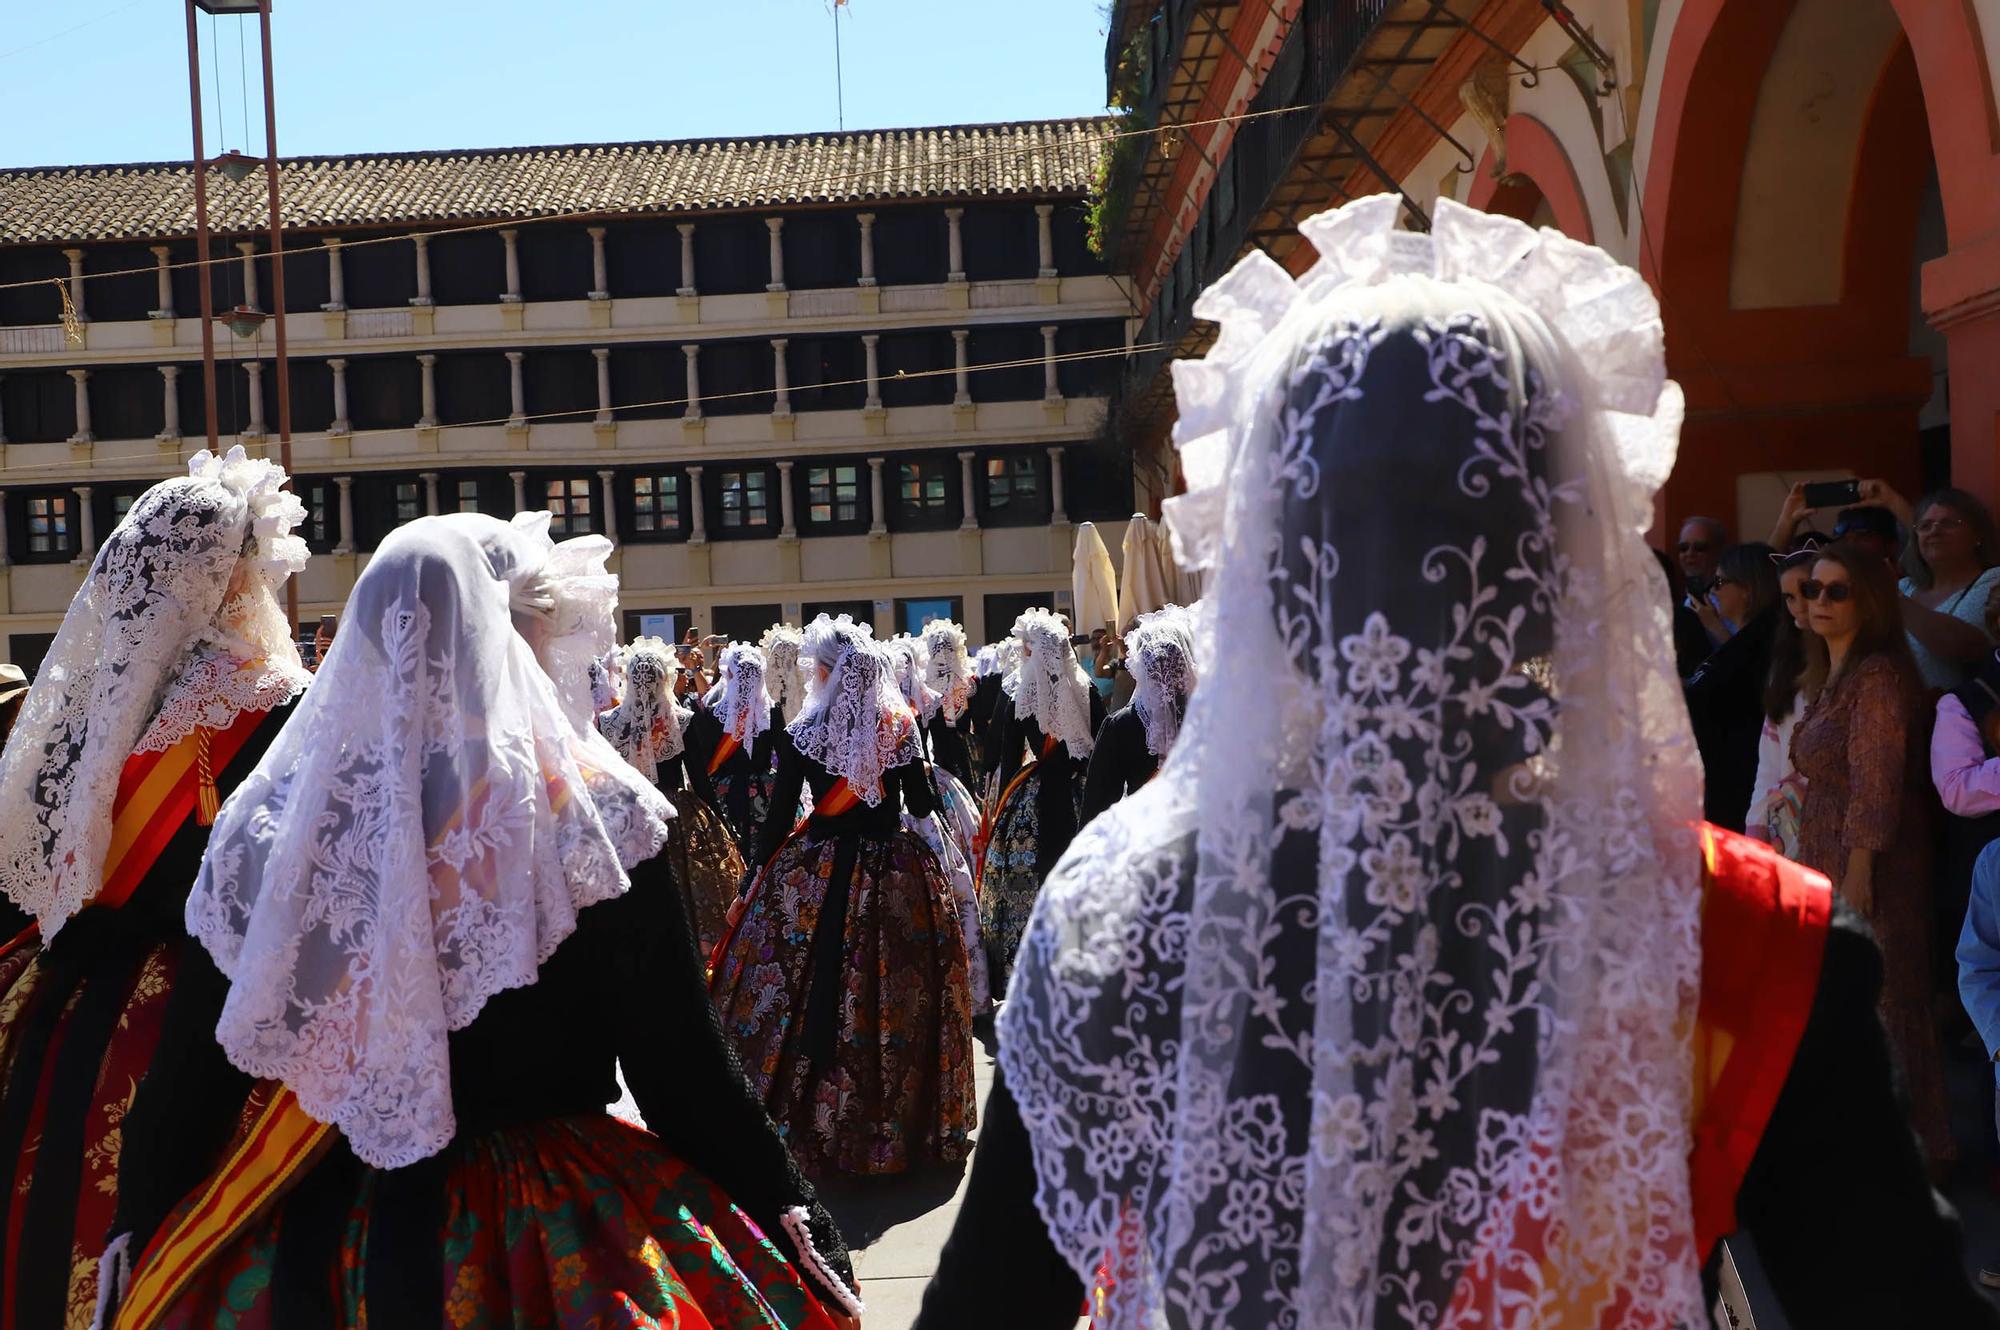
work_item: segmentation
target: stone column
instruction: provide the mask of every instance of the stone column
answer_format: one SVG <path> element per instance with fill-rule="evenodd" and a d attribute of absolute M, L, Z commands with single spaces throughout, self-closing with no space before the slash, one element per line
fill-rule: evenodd
<path fill-rule="evenodd" d="M 682 348 L 686 361 L 686 405 L 684 411 L 684 420 L 697 421 L 702 419 L 699 379 L 699 344 L 683 344 Z"/>
<path fill-rule="evenodd" d="M 72 378 L 76 427 L 68 442 L 80 444 L 93 443 L 95 438 L 91 427 L 88 385 L 91 371 L 84 369 L 71 369 L 66 372 Z"/>
<path fill-rule="evenodd" d="M 862 337 L 862 354 L 868 361 L 868 398 L 861 403 L 864 410 L 882 410 L 882 335 L 877 332 L 863 332 Z"/>
<path fill-rule="evenodd" d="M 518 229 L 500 229 L 499 234 L 503 242 L 505 259 L 505 289 L 499 298 L 501 303 L 520 303 L 522 299 L 518 245 Z"/>
<path fill-rule="evenodd" d="M 526 480 L 526 472 L 517 470 L 508 472 L 512 487 L 514 509 L 517 514 L 527 510 L 527 504 L 525 484 Z"/>
<path fill-rule="evenodd" d="M 690 511 L 690 531 L 689 544 L 706 544 L 704 492 L 702 482 L 705 467 L 697 464 L 686 467 L 689 484 Z"/>
<path fill-rule="evenodd" d="M 616 508 L 613 496 L 613 485 L 614 471 L 607 469 L 601 469 L 596 472 L 601 482 L 601 511 L 603 515 L 603 534 L 616 545 L 618 539 Z"/>
<path fill-rule="evenodd" d="M 419 473 L 425 487 L 426 513 L 435 517 L 440 514 L 438 483 L 440 473 L 433 471 Z"/>
<path fill-rule="evenodd" d="M 969 330 L 957 329 L 952 331 L 955 355 L 955 385 L 954 406 L 968 406 L 972 404 L 969 388 L 969 374 L 968 351 Z"/>
<path fill-rule="evenodd" d="M 83 269 L 85 251 L 80 248 L 66 248 L 62 252 L 68 262 L 68 283 L 70 299 L 77 321 L 88 322 L 85 299 L 85 281 Z"/>
<path fill-rule="evenodd" d="M 869 410 L 882 410 L 879 375 L 879 335 L 870 333 L 862 335 L 865 357 L 866 397 L 864 407 Z"/>
<path fill-rule="evenodd" d="M 156 437 L 162 441 L 177 441 L 181 435 L 178 389 L 178 379 L 181 372 L 180 366 L 168 364 L 158 367 L 163 383 L 163 427 Z"/>
<path fill-rule="evenodd" d="M 1044 203 L 1035 205 L 1038 236 L 1038 276 L 1043 279 L 1053 278 L 1057 276 L 1052 228 L 1053 204 Z"/>
<path fill-rule="evenodd" d="M 611 425 L 615 420 L 612 402 L 609 361 L 610 349 L 601 347 L 592 349 L 596 369 L 597 409 L 594 424 L 600 426 Z"/>
<path fill-rule="evenodd" d="M 1062 396 L 1059 378 L 1056 344 L 1058 327 L 1054 325 L 1044 325 L 1040 329 L 1043 340 L 1043 363 L 1046 400 L 1053 401 L 1061 400 Z"/>
<path fill-rule="evenodd" d="M 349 475 L 338 475 L 333 478 L 338 489 L 338 515 L 340 538 L 333 550 L 335 554 L 352 555 L 356 552 L 354 510 L 352 493 L 353 477 Z"/>
<path fill-rule="evenodd" d="M 782 237 L 784 221 L 783 217 L 766 218 L 766 223 L 769 233 L 769 256 L 770 280 L 766 289 L 770 292 L 781 292 L 786 291 Z"/>
<path fill-rule="evenodd" d="M 436 354 L 425 353 L 417 356 L 421 371 L 421 414 L 414 426 L 419 429 L 433 429 L 438 427 L 435 375 Z"/>
<path fill-rule="evenodd" d="M 248 420 L 243 431 L 243 437 L 262 437 L 266 432 L 262 378 L 264 367 L 261 361 L 245 361 L 243 366 L 247 381 L 247 404 Z"/>
<path fill-rule="evenodd" d="M 409 303 L 414 306 L 425 307 L 433 305 L 431 271 L 428 250 L 429 233 L 417 232 L 411 238 L 415 247 L 415 272 L 416 294 Z"/>
<path fill-rule="evenodd" d="M 340 312 L 346 309 L 344 286 L 343 243 L 340 237 L 329 237 L 325 240 L 328 268 L 328 281 L 329 299 L 320 307 L 327 312 Z"/>
<path fill-rule="evenodd" d="M 887 535 L 885 494 L 883 477 L 884 457 L 877 456 L 866 459 L 870 470 L 870 487 L 872 520 L 869 532 L 871 536 Z"/>
<path fill-rule="evenodd" d="M 859 285 L 872 286 L 876 284 L 873 227 L 876 217 L 874 213 L 861 213 L 856 216 L 860 227 L 860 272 Z"/>
<path fill-rule="evenodd" d="M 1064 495 L 1063 446 L 1055 445 L 1047 448 L 1050 467 L 1051 524 L 1064 524 L 1069 520 L 1066 512 Z"/>
<path fill-rule="evenodd" d="M 353 431 L 348 416 L 348 396 L 346 376 L 347 360 L 343 358 L 335 358 L 327 361 L 332 377 L 333 418 L 328 427 L 328 434 L 348 434 Z"/>
<path fill-rule="evenodd" d="M 781 514 L 780 539 L 797 539 L 795 517 L 795 498 L 792 485 L 792 480 L 795 463 L 790 460 L 780 460 L 775 463 L 779 474 L 779 491 Z"/>
<path fill-rule="evenodd" d="M 149 247 L 156 259 L 156 307 L 149 312 L 149 317 L 156 319 L 170 319 L 175 317 L 170 266 L 170 247 L 163 245 Z"/>
<path fill-rule="evenodd" d="M 779 416 L 788 416 L 792 414 L 789 392 L 788 367 L 786 357 L 788 339 L 781 338 L 770 340 L 774 355 L 774 372 L 775 394 L 773 414 Z"/>
<path fill-rule="evenodd" d="M 605 246 L 606 230 L 605 226 L 593 226 L 586 228 L 591 241 L 592 249 L 593 287 L 587 294 L 588 299 L 598 301 L 609 300 L 607 262 Z"/>
<path fill-rule="evenodd" d="M 963 260 L 962 220 L 964 208 L 946 208 L 945 213 L 948 225 L 948 267 L 947 280 L 951 282 L 964 282 L 966 278 Z"/>
<path fill-rule="evenodd" d="M 683 297 L 693 297 L 697 295 L 694 245 L 695 223 L 680 223 L 677 227 L 680 237 L 681 282 L 677 294 Z"/>
<path fill-rule="evenodd" d="M 525 353 L 520 351 L 508 351 L 504 353 L 509 365 L 510 415 L 506 425 L 510 428 L 520 428 L 526 425 L 524 377 L 524 363 Z"/>
<path fill-rule="evenodd" d="M 254 242 L 242 241 L 235 244 L 242 265 L 243 304 L 252 309 L 261 309 L 255 262 L 257 250 Z"/>
<path fill-rule="evenodd" d="M 978 530 L 975 471 L 976 451 L 966 450 L 956 453 L 960 466 L 963 515 L 961 525 L 962 530 Z"/>
<path fill-rule="evenodd" d="M 78 517 L 80 541 L 78 554 L 74 561 L 80 564 L 88 564 L 93 560 L 97 545 L 94 510 L 92 501 L 93 487 L 88 485 L 79 485 L 74 491 L 79 501 Z"/>

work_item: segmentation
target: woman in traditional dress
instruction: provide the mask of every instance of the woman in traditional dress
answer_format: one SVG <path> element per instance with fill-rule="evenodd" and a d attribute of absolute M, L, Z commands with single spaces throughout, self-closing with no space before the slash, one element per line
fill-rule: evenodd
<path fill-rule="evenodd" d="M 670 689 L 676 663 L 668 645 L 658 637 L 636 638 L 625 651 L 625 696 L 617 707 L 598 716 L 600 731 L 630 763 L 667 795 L 675 810 L 667 852 L 702 956 L 706 959 L 720 939 L 744 875 L 744 860 L 726 826 L 709 801 L 710 788 L 705 771 L 689 777 L 682 733 L 693 712 L 674 703 Z"/>
<path fill-rule="evenodd" d="M 902 812 L 927 816 L 935 806 L 914 717 L 894 684 L 890 659 L 865 626 L 823 616 L 806 631 L 804 652 L 818 677 L 803 713 L 781 733 L 778 802 L 791 807 L 809 784 L 814 813 L 795 833 L 770 823 L 757 858 L 762 866 L 714 977 L 715 1004 L 766 1104 L 809 1173 L 884 1174 L 964 1158 L 975 1119 L 968 964 L 957 906 L 935 855 L 901 820 Z"/>
<path fill-rule="evenodd" d="M 923 718 L 928 748 L 933 765 L 949 773 L 969 790 L 976 784 L 970 741 L 972 725 L 971 706 L 975 678 L 963 628 L 948 620 L 938 619 L 925 626 L 921 639 L 926 665 L 926 682 L 937 701 Z"/>
<path fill-rule="evenodd" d="M 984 828 L 979 867 L 980 927 L 995 992 L 1004 991 L 1021 935 L 1040 885 L 1067 848 L 1078 827 L 1084 780 L 1096 732 L 1104 719 L 1103 700 L 1079 664 L 1064 620 L 1046 609 L 1032 609 L 1019 616 L 1011 635 L 1021 649 L 1012 694 L 1004 695 L 995 715 L 997 758 L 992 777 L 999 794 Z"/>
<path fill-rule="evenodd" d="M 1128 671 L 1134 682 L 1132 702 L 1109 717 L 1098 733 L 1086 776 L 1080 821 L 1084 824 L 1149 781 L 1173 746 L 1198 676 L 1195 661 L 1192 612 L 1182 607 L 1171 606 L 1140 616 L 1125 640 Z"/>
<path fill-rule="evenodd" d="M 1223 326 L 1208 360 L 1176 365 L 1182 447 L 1198 487 L 1172 509 L 1177 537 L 1209 575 L 1199 640 L 1232 661 L 1193 694 L 1184 731 L 1157 779 L 1089 825 L 1042 890 L 1000 1025 L 999 1063 L 965 1200 L 918 1330 L 1069 1330 L 1087 1282 L 1105 1270 L 1091 1320 L 1103 1330 L 1431 1329 L 1634 1330 L 1709 1324 L 1702 1261 L 1741 1222 L 1794 1327 L 1995 1326 L 2000 1319 L 1967 1278 L 1948 1208 L 1928 1189 L 1871 996 L 1880 971 L 1865 929 L 1818 876 L 1718 828 L 1697 829 L 1702 774 L 1674 663 L 1661 579 L 1643 537 L 1675 452 L 1682 396 L 1666 381 L 1658 304 L 1641 275 L 1566 237 L 1440 200 L 1428 235 L 1396 231 L 1403 200 L 1381 195 L 1306 223 L 1322 259 L 1304 286 L 1258 253 L 1195 305 Z"/>
<path fill-rule="evenodd" d="M 127 1120 L 123 1250 L 138 1252 L 117 1324 L 172 1327 L 435 1326 L 607 1328 L 668 1324 L 827 1329 L 859 1311 L 837 1232 L 791 1161 L 717 1027 L 664 845 L 672 812 L 665 798 L 595 732 L 572 723 L 536 653 L 561 594 L 533 541 L 489 517 L 454 515 L 412 521 L 384 540 L 355 586 L 346 625 L 305 704 L 223 812 L 185 915 L 212 964 L 177 988 L 162 1055 Z M 224 1164 L 204 1177 L 181 1158 L 189 1142 L 230 1136 Z M 608 1116 L 620 1067 L 650 1131 Z"/>
<path fill-rule="evenodd" d="M 254 766 L 309 677 L 274 593 L 308 558 L 304 543 L 291 534 L 305 514 L 279 468 L 233 449 L 222 459 L 200 452 L 184 476 L 148 488 L 105 540 L 72 601 L 0 760 L 0 888 L 36 922 L 0 952 L 0 1150 L 8 1184 L 0 1194 L 6 1248 L 0 1267 L 0 1325 L 81 1330 L 91 1322 L 99 1258 L 118 1198 L 116 1168 L 120 1128 L 134 1086 L 153 1058 L 167 1000 L 190 950 L 179 919 L 220 801 Z"/>
<path fill-rule="evenodd" d="M 748 643 L 733 643 L 724 649 L 718 667 L 719 677 L 695 708 L 685 736 L 688 759 L 711 784 L 713 805 L 723 816 L 744 855 L 752 855 L 767 819 L 773 817 L 772 788 L 775 775 L 773 703 L 766 687 L 766 661 L 760 649 Z M 796 810 L 789 809 L 775 819 L 788 831 Z"/>
<path fill-rule="evenodd" d="M 808 681 L 800 658 L 803 636 L 800 630 L 788 624 L 777 624 L 768 629 L 759 644 L 766 660 L 766 688 L 772 700 L 774 711 L 772 723 L 775 728 L 781 728 L 796 719 L 805 702 Z"/>

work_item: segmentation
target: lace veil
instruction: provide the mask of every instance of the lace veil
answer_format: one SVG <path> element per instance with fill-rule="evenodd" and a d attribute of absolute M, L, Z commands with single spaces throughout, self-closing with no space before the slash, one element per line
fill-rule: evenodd
<path fill-rule="evenodd" d="M 937 696 L 946 721 L 955 724 L 966 709 L 974 683 L 974 664 L 968 653 L 965 633 L 960 625 L 945 619 L 936 619 L 925 625 L 922 635 L 926 664 L 926 683 Z"/>
<path fill-rule="evenodd" d="M 1088 758 L 1094 742 L 1090 705 L 1093 686 L 1078 660 L 1064 619 L 1046 609 L 1029 609 L 1018 617 L 1011 634 L 1019 649 L 1019 658 L 1013 672 L 1017 685 L 1011 692 L 1018 716 L 1033 717 L 1043 733 L 1064 743 L 1073 758 Z"/>
<path fill-rule="evenodd" d="M 1398 232 L 1396 198 L 1363 199 L 1303 225 L 1321 260 L 1300 282 L 1254 254 L 1202 296 L 1196 313 L 1223 326 L 1208 358 L 1175 366 L 1187 495 L 1175 499 L 1175 538 L 1209 570 L 1197 646 L 1230 654 L 1230 678 L 1198 689 L 1161 776 L 1082 830 L 1039 894 L 1001 1019 L 1001 1060 L 1034 1142 L 1038 1205 L 1059 1249 L 1086 1278 L 1109 1252 L 1118 1278 L 1106 1315 L 1112 1326 L 1664 1330 L 1703 1323 L 1687 1181 L 1690 1029 L 1697 1000 L 1700 770 L 1673 665 L 1667 595 L 1643 535 L 1676 449 L 1681 396 L 1664 377 L 1660 312 L 1640 275 L 1559 234 L 1440 202 L 1431 235 Z"/>
<path fill-rule="evenodd" d="M 673 701 L 671 689 L 678 664 L 666 643 L 658 637 L 639 637 L 628 646 L 625 658 L 626 687 L 621 703 L 597 717 L 599 728 L 617 751 L 650 781 L 658 782 L 660 764 L 671 761 L 684 751 L 684 728 L 688 715 Z"/>
<path fill-rule="evenodd" d="M 724 649 L 719 664 L 719 681 L 711 687 L 704 700 L 727 734 L 733 735 L 747 751 L 769 727 L 773 700 L 766 686 L 766 658 L 756 646 L 746 643 L 733 643 Z"/>
<path fill-rule="evenodd" d="M 942 698 L 928 683 L 928 661 L 922 639 L 908 635 L 898 635 L 885 644 L 892 660 L 897 685 L 905 701 L 920 719 L 927 719 L 936 712 Z"/>
<path fill-rule="evenodd" d="M 1126 644 L 1129 666 L 1134 679 L 1133 705 L 1145 730 L 1147 751 L 1156 757 L 1165 757 L 1175 743 L 1190 695 L 1198 680 L 1193 634 L 1195 625 L 1193 613 L 1184 607 L 1170 605 L 1138 617 Z"/>
<path fill-rule="evenodd" d="M 545 556 L 545 570 L 527 594 L 546 607 L 545 623 L 537 630 L 537 655 L 553 682 L 566 713 L 579 729 L 592 728 L 598 707 L 592 668 L 612 654 L 617 644 L 618 577 L 606 569 L 613 546 L 604 536 L 586 535 L 555 543 L 548 535 L 550 513 L 535 511 L 516 515 L 512 525 Z M 615 683 L 607 668 L 605 682 L 615 693 Z"/>
<path fill-rule="evenodd" d="M 802 656 L 827 674 L 813 689 L 801 716 L 786 728 L 799 751 L 847 781 L 853 792 L 871 807 L 879 805 L 884 793 L 884 774 L 893 767 L 923 760 L 921 740 L 912 711 L 895 682 L 890 654 L 872 638 L 872 630 L 844 615 L 834 618 L 822 615 L 806 628 Z"/>
<path fill-rule="evenodd" d="M 804 671 L 800 658 L 803 636 L 799 630 L 787 624 L 778 624 L 767 630 L 760 644 L 766 660 L 766 688 L 787 725 L 796 718 L 803 706 L 807 690 Z"/>
<path fill-rule="evenodd" d="M 250 1075 L 284 1081 L 314 1118 L 338 1125 L 357 1156 L 375 1167 L 401 1167 L 437 1153 L 455 1134 L 447 1034 L 470 1023 L 493 993 L 530 984 L 586 906 L 624 892 L 629 868 L 656 854 L 667 834 L 668 802 L 592 729 L 575 727 L 515 620 L 546 579 L 548 551 L 528 533 L 477 514 L 419 518 L 385 539 L 356 584 L 345 624 L 301 706 L 255 770 L 222 807 L 185 918 L 231 984 L 216 1035 L 232 1063 Z"/>
<path fill-rule="evenodd" d="M 202 726 L 226 728 L 240 712 L 271 709 L 292 700 L 310 681 L 273 590 L 306 563 L 306 546 L 292 533 L 305 513 L 276 464 L 248 458 L 240 446 L 219 458 L 203 450 L 190 461 L 188 475 L 161 482 L 142 494 L 100 547 L 56 634 L 0 760 L 0 889 L 37 920 L 46 942 L 100 890 L 118 782 L 133 752 L 163 750 Z"/>

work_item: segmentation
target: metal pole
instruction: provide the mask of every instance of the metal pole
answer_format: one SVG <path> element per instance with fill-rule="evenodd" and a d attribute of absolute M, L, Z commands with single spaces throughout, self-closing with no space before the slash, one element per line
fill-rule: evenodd
<path fill-rule="evenodd" d="M 208 222 L 205 160 L 199 67 L 199 45 L 194 0 L 185 0 L 193 146 L 194 199 L 204 395 L 207 446 L 212 453 L 218 449 L 218 427 L 213 305 L 210 270 L 210 240 Z"/>
<path fill-rule="evenodd" d="M 275 105 L 271 23 L 271 0 L 259 0 L 259 11 L 266 138 L 265 158 L 274 331 L 274 350 L 281 465 L 290 485 L 293 465 L 291 441 L 291 420 L 282 231 L 279 191 L 279 163 L 275 135 Z M 299 628 L 297 579 L 286 580 L 286 611 L 296 637 Z"/>

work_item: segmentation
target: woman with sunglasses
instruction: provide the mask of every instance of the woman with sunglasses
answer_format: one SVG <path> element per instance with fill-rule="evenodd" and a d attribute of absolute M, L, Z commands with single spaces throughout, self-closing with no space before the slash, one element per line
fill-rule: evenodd
<path fill-rule="evenodd" d="M 1743 543 L 1723 552 L 1703 604 L 1703 623 L 1719 643 L 1686 683 L 1684 691 L 1705 773 L 1704 812 L 1708 820 L 1732 830 L 1743 831 L 1745 813 L 1751 802 L 1764 717 L 1762 693 L 1768 676 L 1773 635 L 1780 617 L 1778 580 L 1768 545 Z"/>
<path fill-rule="evenodd" d="M 1802 690 L 1809 605 L 1800 590 L 1818 556 L 1818 540 L 1809 545 L 1782 556 L 1773 554 L 1783 612 L 1775 618 L 1763 700 L 1764 718 L 1759 741 L 1757 766 L 1752 785 L 1752 799 L 1744 821 L 1747 835 L 1771 845 L 1787 858 L 1797 859 L 1799 818 L 1805 786 L 1791 759 L 1791 738 L 1808 701 Z"/>
<path fill-rule="evenodd" d="M 1808 604 L 1805 691 L 1812 699 L 1792 738 L 1792 758 L 1807 784 L 1800 822 L 1799 860 L 1831 877 L 1841 894 L 1871 924 L 1883 952 L 1882 1016 L 1912 1090 L 1912 1117 L 1934 1166 L 1955 1159 L 1931 997 L 1932 847 L 1927 714 L 1923 686 L 1904 634 L 1901 609 L 1889 565 L 1837 542 L 1821 551 L 1800 591 Z"/>

